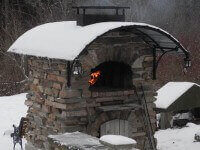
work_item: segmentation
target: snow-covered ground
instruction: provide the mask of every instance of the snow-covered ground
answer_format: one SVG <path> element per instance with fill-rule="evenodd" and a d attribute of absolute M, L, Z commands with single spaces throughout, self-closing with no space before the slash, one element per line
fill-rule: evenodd
<path fill-rule="evenodd" d="M 10 133 L 14 131 L 12 125 L 14 124 L 18 125 L 21 117 L 22 117 L 26 116 L 27 108 L 24 104 L 24 102 L 26 98 L 26 94 L 23 93 L 18 95 L 6 97 L 0 97 L 0 150 L 12 150 L 13 148 L 12 138 L 10 137 Z M 161 150 L 199 150 L 200 148 L 200 142 L 194 142 L 194 137 L 195 133 L 200 132 L 200 125 L 197 125 L 190 123 L 187 124 L 188 127 L 185 127 L 181 129 L 170 129 L 157 131 L 155 135 L 158 141 L 158 149 Z M 20 146 L 16 144 L 16 150 L 20 150 Z M 24 139 L 23 141 L 23 145 L 24 145 L 26 141 Z"/>
<path fill-rule="evenodd" d="M 196 125 L 192 123 L 188 123 L 186 127 L 179 129 L 171 129 L 161 130 L 156 132 L 155 137 L 157 138 L 158 142 L 158 147 L 157 145 L 158 150 L 200 150 L 200 142 L 194 142 L 194 137 L 195 133 L 199 132 L 200 130 L 200 125 Z"/>
<path fill-rule="evenodd" d="M 24 102 L 26 98 L 26 94 L 24 93 L 22 94 L 20 94 L 12 96 L 0 97 L 0 150 L 13 150 L 13 146 L 12 139 L 10 136 L 10 135 L 13 131 L 13 129 L 12 125 L 15 124 L 18 126 L 21 118 L 22 117 L 26 116 L 27 108 L 24 104 Z M 18 143 L 16 146 L 16 150 L 20 150 L 20 147 Z M 24 139 L 23 142 L 23 147 L 26 141 Z"/>

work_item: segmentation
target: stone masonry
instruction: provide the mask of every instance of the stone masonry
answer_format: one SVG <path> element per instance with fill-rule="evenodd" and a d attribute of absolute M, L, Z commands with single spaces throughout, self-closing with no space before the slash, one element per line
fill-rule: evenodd
<path fill-rule="evenodd" d="M 65 60 L 51 59 L 28 56 L 28 61 L 30 85 L 30 91 L 27 96 L 26 105 L 29 107 L 27 117 L 29 120 L 29 131 L 26 138 L 31 143 L 38 148 L 45 149 L 49 149 L 50 145 L 46 136 L 54 134 L 79 131 L 96 137 L 100 137 L 100 126 L 105 122 L 116 119 L 127 120 L 129 123 L 129 137 L 136 140 L 140 149 L 147 149 L 148 145 L 146 130 L 146 127 L 143 121 L 144 117 L 138 96 L 141 97 L 142 93 L 140 86 L 143 85 L 147 102 L 148 109 L 152 125 L 154 131 L 156 122 L 155 118 L 156 114 L 153 110 L 155 106 L 154 101 L 155 101 L 151 73 L 152 73 L 152 49 L 137 36 L 137 31 L 127 27 L 110 31 L 94 40 L 92 43 L 88 45 L 78 57 L 82 65 L 83 71 L 83 75 L 75 75 L 71 74 L 71 85 L 69 88 L 67 85 L 69 73 L 69 69 L 67 65 L 69 62 Z M 106 61 L 116 61 L 123 62 L 131 66 L 133 74 L 132 79 L 134 88 L 126 90 L 95 92 L 89 90 L 89 86 L 88 81 L 90 78 L 91 69 Z"/>

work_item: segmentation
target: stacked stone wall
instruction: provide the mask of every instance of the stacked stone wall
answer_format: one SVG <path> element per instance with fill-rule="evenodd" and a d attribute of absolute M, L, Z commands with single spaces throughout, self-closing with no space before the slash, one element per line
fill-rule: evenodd
<path fill-rule="evenodd" d="M 156 104 L 153 104 L 155 93 L 153 89 L 151 77 L 152 67 L 152 49 L 146 44 L 139 37 L 134 34 L 135 30 L 115 30 L 101 36 L 88 45 L 79 58 L 83 68 L 83 75 L 71 75 L 71 87 L 67 87 L 68 78 L 67 61 L 32 57 L 28 57 L 28 66 L 30 71 L 29 75 L 30 81 L 30 91 L 27 97 L 26 105 L 30 107 L 29 108 L 27 117 L 30 122 L 29 127 L 29 131 L 27 135 L 27 140 L 37 147 L 46 149 L 50 146 L 47 140 L 47 135 L 61 133 L 79 131 L 98 137 L 100 136 L 100 126 L 105 122 L 116 119 L 120 119 L 129 121 L 129 137 L 134 138 L 138 143 L 138 148 L 143 149 L 147 144 L 146 126 L 144 125 L 142 111 L 139 98 L 143 94 L 141 88 L 141 84 L 143 85 L 151 121 L 154 129 L 155 129 L 155 113 L 153 110 Z M 134 88 L 127 90 L 110 91 L 98 92 L 90 91 L 88 81 L 90 78 L 91 69 L 106 61 L 116 61 L 123 62 L 131 66 L 133 74 L 133 82 Z"/>

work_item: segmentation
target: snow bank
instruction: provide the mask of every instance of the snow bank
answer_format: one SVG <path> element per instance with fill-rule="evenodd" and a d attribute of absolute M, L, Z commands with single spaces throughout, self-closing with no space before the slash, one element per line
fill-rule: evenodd
<path fill-rule="evenodd" d="M 105 135 L 101 137 L 100 140 L 101 141 L 112 144 L 113 145 L 129 145 L 134 144 L 132 145 L 136 144 L 136 141 L 127 137 L 126 137 L 119 135 Z"/>
<path fill-rule="evenodd" d="M 9 49 L 8 51 L 20 54 L 30 55 L 44 57 L 61 59 L 68 60 L 74 60 L 86 46 L 99 36 L 105 33 L 110 30 L 125 26 L 131 26 L 148 27 L 166 34 L 174 41 L 178 42 L 175 38 L 165 31 L 157 27 L 142 23 L 128 22 L 107 22 L 94 24 L 82 27 L 76 25 L 76 22 L 70 21 L 63 22 L 57 22 L 44 24 L 36 27 L 28 31 L 18 38 L 14 43 Z"/>
<path fill-rule="evenodd" d="M 195 85 L 195 83 L 187 82 L 169 82 L 157 91 L 158 95 L 156 96 L 157 100 L 155 102 L 157 108 L 167 109 L 173 102 L 188 90 L 194 85 Z"/>
<path fill-rule="evenodd" d="M 27 108 L 24 104 L 26 98 L 26 94 L 24 93 L 22 94 L 20 94 L 12 96 L 0 97 L 0 149 L 3 150 L 13 150 L 13 146 L 12 139 L 10 136 L 10 133 L 13 132 L 13 128 L 12 125 L 14 124 L 19 125 L 19 124 L 21 117 L 22 117 L 26 116 Z M 20 147 L 17 143 L 16 148 L 16 150 L 20 150 Z M 23 140 L 23 147 L 25 143 L 25 140 Z"/>
<path fill-rule="evenodd" d="M 194 137 L 196 132 L 200 131 L 200 125 L 196 125 L 192 123 L 188 123 L 187 126 L 189 127 L 185 127 L 181 129 L 172 129 L 160 130 L 155 133 L 155 138 L 157 138 L 157 143 L 158 141 L 157 148 L 159 150 L 199 150 L 200 148 L 200 142 L 194 142 Z"/>

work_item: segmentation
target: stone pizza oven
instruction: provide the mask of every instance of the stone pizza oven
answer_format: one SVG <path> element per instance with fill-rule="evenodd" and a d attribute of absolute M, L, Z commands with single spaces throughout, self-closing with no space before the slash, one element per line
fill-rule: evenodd
<path fill-rule="evenodd" d="M 32 29 L 23 35 L 10 47 L 9 51 L 26 57 L 28 62 L 30 91 L 29 92 L 25 104 L 29 107 L 27 117 L 29 120 L 29 130 L 27 136 L 27 141 L 38 148 L 48 149 L 49 144 L 47 140 L 48 135 L 69 132 L 79 131 L 97 137 L 107 134 L 120 134 L 132 138 L 136 140 L 140 149 L 154 149 L 156 143 L 153 135 L 156 128 L 156 114 L 153 109 L 155 106 L 154 102 L 156 93 L 154 91 L 152 78 L 155 78 L 158 52 L 162 53 L 171 52 L 181 52 L 188 61 L 189 54 L 176 39 L 166 32 L 156 27 L 146 24 L 130 22 L 107 22 L 94 24 L 86 26 L 77 26 L 75 22 L 57 22 L 42 25 Z"/>

